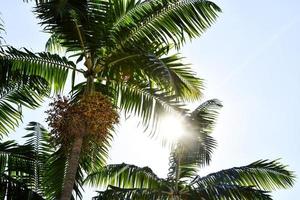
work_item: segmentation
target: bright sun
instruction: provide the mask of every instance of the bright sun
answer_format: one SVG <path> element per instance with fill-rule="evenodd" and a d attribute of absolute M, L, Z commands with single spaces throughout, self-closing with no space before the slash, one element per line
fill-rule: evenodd
<path fill-rule="evenodd" d="M 170 143 L 176 142 L 182 135 L 183 137 L 184 131 L 181 120 L 182 119 L 171 116 L 167 116 L 169 117 L 165 117 L 160 123 L 159 131 L 159 135 L 165 140 L 167 140 L 167 142 L 172 142 Z"/>

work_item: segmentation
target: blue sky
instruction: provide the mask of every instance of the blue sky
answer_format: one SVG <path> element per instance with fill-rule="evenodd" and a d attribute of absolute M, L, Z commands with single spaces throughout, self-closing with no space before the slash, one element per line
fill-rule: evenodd
<path fill-rule="evenodd" d="M 202 171 L 203 174 L 235 166 L 245 165 L 259 159 L 275 159 L 280 158 L 283 163 L 288 165 L 298 175 L 300 171 L 300 110 L 299 102 L 300 96 L 300 38 L 300 25 L 299 0 L 289 0 L 283 1 L 275 0 L 253 1 L 215 0 L 223 10 L 218 20 L 202 37 L 187 44 L 181 51 L 187 62 L 193 64 L 193 68 L 201 78 L 205 78 L 206 86 L 204 100 L 214 98 L 222 100 L 224 107 L 221 112 L 216 129 L 212 135 L 218 140 L 218 147 L 215 152 L 212 164 Z M 126 162 L 142 166 L 149 165 L 161 176 L 165 176 L 168 166 L 168 149 L 162 147 L 159 141 L 151 140 L 139 129 L 135 129 L 135 119 L 123 122 L 118 131 L 118 135 L 113 144 L 110 163 Z M 19 0 L 13 0 L 7 1 L 1 0 L 1 16 L 5 23 L 7 33 L 5 37 L 7 43 L 19 47 L 27 47 L 35 51 L 43 50 L 47 35 L 43 34 L 32 14 L 30 5 L 24 4 Z M 298 180 L 294 188 L 273 193 L 275 200 L 297 199 L 300 194 L 300 185 Z M 43 122 L 43 108 L 26 114 L 24 120 L 24 124 L 33 120 Z M 24 133 L 22 124 L 17 133 L 12 136 L 17 138 Z"/>

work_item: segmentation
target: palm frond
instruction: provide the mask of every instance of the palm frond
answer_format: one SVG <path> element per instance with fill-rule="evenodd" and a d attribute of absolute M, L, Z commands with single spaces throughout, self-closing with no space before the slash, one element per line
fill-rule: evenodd
<path fill-rule="evenodd" d="M 274 161 L 263 160 L 259 160 L 246 166 L 238 167 L 220 171 L 215 173 L 210 174 L 204 177 L 197 176 L 191 184 L 195 184 L 199 187 L 205 187 L 209 185 L 226 184 L 224 183 L 231 184 L 237 184 L 241 186 L 251 186 L 258 189 L 265 190 L 273 190 L 282 188 L 285 189 L 293 186 L 294 181 L 295 177 L 291 171 L 287 170 L 286 166 L 283 165 L 276 160 Z"/>
<path fill-rule="evenodd" d="M 52 0 L 24 0 L 22 1 L 28 3 L 30 1 L 35 1 L 36 5 L 43 3 L 45 3 L 50 1 Z"/>
<path fill-rule="evenodd" d="M 101 47 L 106 46 L 110 29 L 109 30 L 110 19 L 109 14 L 110 2 L 105 0 L 85 0 L 79 2 L 70 0 L 68 1 L 51 1 L 44 3 L 38 5 L 35 10 L 38 18 L 40 19 L 45 31 L 48 32 L 60 41 L 61 46 L 66 47 L 68 52 L 79 52 L 83 53 L 85 51 L 94 53 Z"/>
<path fill-rule="evenodd" d="M 202 95 L 201 90 L 203 86 L 202 80 L 196 77 L 194 73 L 189 66 L 183 63 L 181 58 L 177 54 L 168 56 L 164 55 L 165 51 L 164 49 L 157 49 L 156 52 L 146 51 L 141 48 L 128 48 L 123 51 L 117 51 L 104 60 L 105 67 L 100 76 L 110 79 L 115 79 L 117 78 L 127 80 L 133 80 L 139 78 L 153 81 L 152 85 L 156 85 L 168 92 L 172 93 L 183 100 L 197 100 Z"/>
<path fill-rule="evenodd" d="M 61 194 L 67 166 L 67 156 L 63 148 L 59 148 L 52 154 L 50 156 L 47 161 L 45 171 L 44 185 L 45 187 L 45 196 L 49 199 L 54 200 L 59 198 Z M 76 179 L 73 190 L 74 190 L 74 195 L 72 196 L 72 200 L 77 198 L 82 199 L 82 188 L 83 172 L 81 167 L 78 167 L 78 170 L 76 175 Z"/>
<path fill-rule="evenodd" d="M 34 161 L 33 165 L 34 175 L 33 185 L 34 191 L 43 194 L 45 190 L 43 186 L 44 180 L 45 179 L 46 163 L 49 157 L 53 152 L 53 145 L 51 145 L 49 134 L 45 128 L 40 124 L 36 122 L 30 122 L 24 130 L 31 131 L 22 138 L 26 138 L 25 146 L 26 145 L 33 147 L 34 157 Z"/>
<path fill-rule="evenodd" d="M 213 151 L 216 147 L 216 142 L 213 137 L 209 135 L 212 131 L 218 115 L 218 111 L 222 106 L 221 102 L 216 99 L 206 101 L 199 106 L 192 112 L 184 116 L 183 121 L 184 127 L 186 131 L 185 135 L 181 137 L 176 146 L 174 146 L 170 154 L 169 167 L 168 179 L 178 179 L 189 180 L 193 178 L 197 173 L 200 167 L 209 164 L 212 156 Z"/>
<path fill-rule="evenodd" d="M 4 39 L 2 35 L 4 33 L 5 33 L 4 23 L 2 19 L 1 18 L 0 16 L 0 45 L 3 43 Z"/>
<path fill-rule="evenodd" d="M 16 143 L 13 141 L 5 141 L 7 142 L 0 143 L 0 159 L 1 163 L 0 170 L 1 168 L 1 173 L 5 173 L 7 170 L 12 171 L 18 171 L 28 174 L 32 174 L 33 170 L 32 169 L 34 157 L 33 159 L 33 150 L 31 146 L 21 146 Z"/>
<path fill-rule="evenodd" d="M 134 165 L 131 165 L 123 163 L 121 164 L 114 164 L 108 165 L 90 174 L 86 177 L 85 182 L 93 186 L 103 187 L 107 187 L 109 185 L 122 188 L 151 188 L 158 184 L 159 179 L 150 168 L 146 167 L 138 167 Z"/>
<path fill-rule="evenodd" d="M 204 165 L 209 163 L 213 150 L 216 146 L 216 142 L 209 134 L 212 132 L 218 116 L 218 111 L 222 106 L 221 102 L 217 99 L 213 99 L 207 101 L 203 103 L 197 108 L 189 115 L 187 117 L 187 130 L 191 130 L 187 134 L 187 136 L 183 138 L 180 142 L 183 147 L 182 158 L 184 158 L 183 163 L 189 164 L 193 164 Z M 206 152 L 206 157 L 205 154 L 201 156 L 201 152 Z"/>
<path fill-rule="evenodd" d="M 194 110 L 190 115 L 190 116 L 195 123 L 195 125 L 204 130 L 209 134 L 213 129 L 217 119 L 219 112 L 218 112 L 220 108 L 224 107 L 223 106 L 220 100 L 216 99 L 212 99 L 203 103 Z"/>
<path fill-rule="evenodd" d="M 54 34 L 50 36 L 50 37 L 47 41 L 45 46 L 45 50 L 48 52 L 55 53 L 61 53 L 66 52 L 66 49 L 61 45 L 61 41 L 60 41 L 58 36 Z"/>
<path fill-rule="evenodd" d="M 216 20 L 218 12 L 221 11 L 219 7 L 212 2 L 204 0 L 174 0 L 170 1 L 164 0 L 156 0 L 150 1 L 138 2 L 134 7 L 130 7 L 127 12 L 119 17 L 112 28 L 115 42 L 120 43 L 123 47 L 127 43 L 132 43 L 136 44 L 143 43 L 156 43 L 168 45 L 172 43 L 178 48 L 183 44 L 186 38 L 193 38 L 203 33 Z"/>
<path fill-rule="evenodd" d="M 125 82 L 116 82 L 116 84 L 111 84 L 116 94 L 115 99 L 118 107 L 126 113 L 133 114 L 141 118 L 141 123 L 147 128 L 151 128 L 150 129 L 154 135 L 156 131 L 157 121 L 162 117 L 166 114 L 173 114 L 175 113 L 180 114 L 185 112 L 184 104 L 179 101 L 176 96 L 167 92 L 162 91 L 158 88 L 153 87 L 147 83 L 131 82 L 123 83 Z"/>
<path fill-rule="evenodd" d="M 0 181 L 0 199 L 12 200 L 19 199 L 25 199 L 40 200 L 44 200 L 44 198 L 39 194 L 35 192 L 31 189 L 27 187 L 27 185 L 23 183 L 16 179 L 12 178 L 12 177 L 5 174 L 1 174 Z"/>
<path fill-rule="evenodd" d="M 49 95 L 50 90 L 46 81 L 38 77 L 29 77 L 21 79 L 18 79 L 19 76 L 13 76 L 12 79 L 17 78 L 16 81 L 12 80 L 4 81 L 6 80 L 1 79 L 0 90 L 0 136 L 4 134 L 8 134 L 10 130 L 14 130 L 18 125 L 22 118 L 21 105 L 32 109 L 36 108 L 40 105 L 43 100 L 45 96 Z"/>
<path fill-rule="evenodd" d="M 7 141 L 0 144 L 0 192 L 0 197 L 8 199 L 16 199 L 22 195 L 22 197 L 29 197 L 33 199 L 42 199 L 42 196 L 35 190 L 34 183 L 34 152 L 32 146 L 28 145 L 19 145 L 12 141 Z"/>
<path fill-rule="evenodd" d="M 223 184 L 219 184 L 221 185 L 209 186 L 205 188 L 197 188 L 189 192 L 186 196 L 190 198 L 191 199 L 198 199 L 200 198 L 206 200 L 254 200 L 252 199 L 259 200 L 272 200 L 271 196 L 270 196 L 269 192 L 257 189 L 250 186 L 247 187 L 238 185 Z M 185 195 L 183 193 L 183 199 Z"/>
<path fill-rule="evenodd" d="M 17 71 L 23 75 L 34 76 L 38 76 L 46 80 L 51 87 L 57 92 L 62 90 L 65 84 L 67 77 L 69 69 L 74 69 L 75 65 L 73 62 L 69 61 L 64 57 L 60 57 L 60 56 L 56 54 L 44 53 L 33 53 L 26 49 L 23 51 L 21 51 L 9 46 L 8 47 L 0 49 L 0 67 L 6 66 L 5 67 L 12 71 Z"/>
<path fill-rule="evenodd" d="M 143 189 L 137 188 L 127 189 L 110 186 L 109 186 L 107 190 L 98 192 L 99 195 L 93 198 L 93 200 L 118 200 L 122 199 L 135 200 L 166 200 L 170 199 L 168 194 L 164 193 L 159 190 L 151 189 Z"/>

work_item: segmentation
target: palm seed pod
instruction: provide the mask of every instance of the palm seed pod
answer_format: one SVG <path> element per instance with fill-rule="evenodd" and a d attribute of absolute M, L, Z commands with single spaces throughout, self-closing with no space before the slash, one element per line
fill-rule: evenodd
<path fill-rule="evenodd" d="M 100 93 L 95 92 L 93 93 L 82 97 L 78 102 L 72 103 L 66 98 L 59 97 L 52 103 L 49 105 L 53 108 L 47 111 L 48 115 L 47 121 L 52 130 L 51 132 L 54 134 L 58 142 L 67 146 L 70 144 L 75 137 L 82 137 L 97 143 L 101 143 L 108 134 L 108 133 L 118 121 L 119 116 L 114 107 L 108 98 Z M 84 143 L 88 143 L 86 140 Z"/>

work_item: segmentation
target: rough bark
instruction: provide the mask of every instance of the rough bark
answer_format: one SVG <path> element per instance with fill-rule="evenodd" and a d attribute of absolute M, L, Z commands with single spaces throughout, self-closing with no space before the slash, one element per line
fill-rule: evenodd
<path fill-rule="evenodd" d="M 74 186 L 77 170 L 79 163 L 79 161 L 81 150 L 83 139 L 82 137 L 76 137 L 72 146 L 72 150 L 71 150 L 68 164 L 65 178 L 63 188 L 61 195 L 60 200 L 70 200 L 72 196 L 73 186 Z"/>

